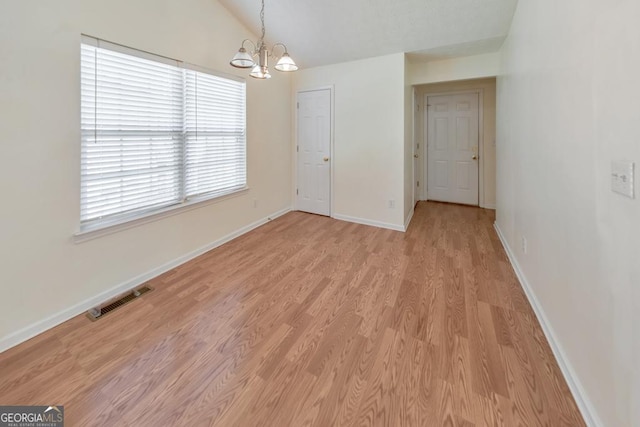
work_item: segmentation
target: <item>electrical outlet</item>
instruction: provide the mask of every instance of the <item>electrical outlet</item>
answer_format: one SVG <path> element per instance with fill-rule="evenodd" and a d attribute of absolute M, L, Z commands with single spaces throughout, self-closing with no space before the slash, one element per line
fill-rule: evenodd
<path fill-rule="evenodd" d="M 395 207 L 395 200 L 390 200 L 389 199 L 388 206 L 390 209 L 394 209 Z"/>
<path fill-rule="evenodd" d="M 634 198 L 634 162 L 612 162 L 611 167 L 611 185 L 612 191 L 621 194 L 630 198 Z"/>
<path fill-rule="evenodd" d="M 522 236 L 521 241 L 521 247 L 523 254 L 527 254 L 528 250 L 528 243 L 526 237 Z"/>

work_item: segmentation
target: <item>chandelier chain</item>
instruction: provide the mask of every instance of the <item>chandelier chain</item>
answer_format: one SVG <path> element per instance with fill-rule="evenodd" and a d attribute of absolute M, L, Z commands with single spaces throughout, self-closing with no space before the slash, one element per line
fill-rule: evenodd
<path fill-rule="evenodd" d="M 264 14 L 265 6 L 265 2 L 266 1 L 262 0 L 262 6 L 260 15 L 262 28 L 260 29 L 262 30 L 261 37 L 261 42 L 264 42 L 265 32 Z"/>

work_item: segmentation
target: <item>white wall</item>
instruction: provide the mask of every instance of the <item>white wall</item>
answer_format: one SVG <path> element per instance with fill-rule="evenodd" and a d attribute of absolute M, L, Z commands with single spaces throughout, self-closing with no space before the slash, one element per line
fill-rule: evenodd
<path fill-rule="evenodd" d="M 332 214 L 337 218 L 357 220 L 391 228 L 402 229 L 404 225 L 404 129 L 405 125 L 404 108 L 405 66 L 404 54 L 396 54 L 369 59 L 301 70 L 293 76 L 293 92 L 329 86 L 334 86 L 334 148 L 332 163 L 334 177 Z M 395 200 L 395 209 L 388 208 L 388 200 Z"/>
<path fill-rule="evenodd" d="M 410 60 L 410 80 L 412 85 L 461 80 L 482 78 L 485 77 L 493 77 L 497 75 L 500 69 L 500 52 L 486 54 L 436 60 L 421 60 L 414 58 Z"/>
<path fill-rule="evenodd" d="M 619 0 L 611 2 L 538 0 L 534 2 L 519 2 L 509 37 L 503 47 L 503 75 L 498 79 L 497 224 L 504 235 L 527 284 L 534 293 L 562 356 L 593 412 L 596 425 L 627 427 L 640 425 L 640 210 L 640 200 L 627 199 L 610 191 L 610 164 L 613 159 L 640 162 L 640 28 L 640 3 L 636 0 Z M 528 254 L 520 248 L 523 235 L 528 241 Z"/>
<path fill-rule="evenodd" d="M 0 347 L 10 341 L 12 335 L 38 322 L 194 251 L 234 231 L 291 206 L 291 138 L 287 130 L 290 125 L 290 77 L 276 73 L 269 82 L 248 80 L 247 94 L 248 100 L 248 193 L 134 228 L 78 244 L 71 239 L 79 224 L 80 103 L 79 46 L 82 33 L 229 73 L 234 70 L 227 64 L 242 39 L 253 36 L 214 0 L 108 0 L 59 0 L 55 1 L 3 1 L 0 5 L 0 136 L 0 191 L 3 201 L 0 215 Z M 258 207 L 253 209 L 253 199 L 258 199 Z"/>

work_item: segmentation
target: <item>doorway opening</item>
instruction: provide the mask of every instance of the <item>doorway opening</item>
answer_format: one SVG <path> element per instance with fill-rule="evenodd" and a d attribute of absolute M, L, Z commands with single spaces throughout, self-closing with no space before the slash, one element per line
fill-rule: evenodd
<path fill-rule="evenodd" d="M 429 84 L 416 86 L 414 155 L 416 159 L 414 167 L 416 180 L 415 185 L 416 200 L 429 200 L 471 205 L 495 210 L 496 167 L 495 144 L 496 78 L 485 78 L 471 80 Z"/>

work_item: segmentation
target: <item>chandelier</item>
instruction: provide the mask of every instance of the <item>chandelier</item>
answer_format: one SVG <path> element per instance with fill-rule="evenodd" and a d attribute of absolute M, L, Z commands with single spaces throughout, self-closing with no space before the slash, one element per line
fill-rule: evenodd
<path fill-rule="evenodd" d="M 251 40 L 246 39 L 241 43 L 241 47 L 230 62 L 231 65 L 237 68 L 242 68 L 246 69 L 251 68 L 250 76 L 259 79 L 267 79 L 271 78 L 268 67 L 268 58 L 270 57 L 278 60 L 275 66 L 276 70 L 284 72 L 297 71 L 298 67 L 288 53 L 286 46 L 281 43 L 276 43 L 270 51 L 264 41 L 265 34 L 264 13 L 265 5 L 263 0 L 260 16 L 262 28 L 260 40 L 255 45 Z M 277 47 L 281 47 L 284 51 L 280 57 L 276 56 L 274 52 Z M 247 51 L 245 47 L 245 43 L 252 44 L 252 50 Z M 257 62 L 253 59 L 257 57 Z"/>

